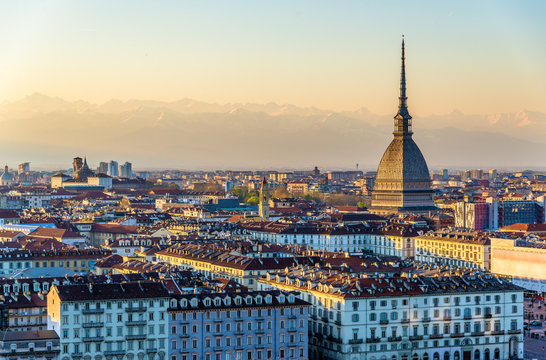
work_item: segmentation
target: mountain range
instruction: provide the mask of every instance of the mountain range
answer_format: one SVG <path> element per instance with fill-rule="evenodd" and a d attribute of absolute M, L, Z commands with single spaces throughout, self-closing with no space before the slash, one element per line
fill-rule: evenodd
<path fill-rule="evenodd" d="M 354 169 L 358 162 L 360 169 L 376 169 L 382 154 L 392 139 L 393 115 L 377 115 L 363 108 L 350 112 L 340 112 L 272 103 L 262 104 L 243 103 L 229 104 L 216 104 L 187 99 L 171 102 L 140 100 L 111 100 L 101 104 L 94 104 L 84 101 L 69 101 L 40 94 L 34 94 L 20 100 L 0 104 L 0 141 L 1 161 L 11 164 L 27 161 L 37 164 L 64 164 L 69 167 L 72 157 L 86 155 L 91 166 L 96 166 L 99 161 L 115 160 L 132 162 L 135 168 L 227 169 L 257 168 L 262 169 L 303 168 Z M 413 116 L 414 137 L 431 168 L 451 167 L 546 168 L 546 113 L 523 110 L 515 113 L 497 114 L 467 114 L 457 111 L 441 115 Z"/>

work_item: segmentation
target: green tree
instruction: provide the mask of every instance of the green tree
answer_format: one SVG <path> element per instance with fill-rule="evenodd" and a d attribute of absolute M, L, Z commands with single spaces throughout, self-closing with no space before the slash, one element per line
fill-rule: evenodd
<path fill-rule="evenodd" d="M 247 204 L 252 205 L 257 205 L 259 202 L 259 197 L 256 195 L 249 197 L 246 201 Z"/>

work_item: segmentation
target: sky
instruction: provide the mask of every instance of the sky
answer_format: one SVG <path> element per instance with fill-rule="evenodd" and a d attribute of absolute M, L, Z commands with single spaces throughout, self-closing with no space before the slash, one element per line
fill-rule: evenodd
<path fill-rule="evenodd" d="M 79 99 L 99 103 L 114 98 L 124 100 L 133 98 L 169 101 L 186 98 L 217 103 L 276 102 L 346 111 L 364 107 L 378 114 L 393 113 L 397 106 L 401 35 L 405 34 L 409 104 L 411 113 L 423 115 L 448 113 L 456 109 L 465 113 L 496 113 L 526 110 L 546 112 L 546 23 L 543 18 L 546 13 L 546 1 L 326 1 L 312 0 L 238 1 L 123 1 L 33 1 L 0 1 L 0 101 L 13 101 L 37 92 L 74 101 Z"/>

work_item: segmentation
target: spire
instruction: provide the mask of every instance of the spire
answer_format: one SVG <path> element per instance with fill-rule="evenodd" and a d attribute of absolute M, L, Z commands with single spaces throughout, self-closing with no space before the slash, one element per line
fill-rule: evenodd
<path fill-rule="evenodd" d="M 403 109 L 404 108 L 405 108 L 407 112 L 407 106 L 406 85 L 405 64 L 405 48 L 404 37 L 402 37 L 402 46 L 401 67 L 400 92 L 399 103 L 399 110 Z"/>
<path fill-rule="evenodd" d="M 394 135 L 411 135 L 412 133 L 411 115 L 409 113 L 407 106 L 406 83 L 405 58 L 405 45 L 404 36 L 402 36 L 401 63 L 400 93 L 399 100 L 399 107 L 397 115 L 394 117 L 395 121 L 394 128 Z"/>

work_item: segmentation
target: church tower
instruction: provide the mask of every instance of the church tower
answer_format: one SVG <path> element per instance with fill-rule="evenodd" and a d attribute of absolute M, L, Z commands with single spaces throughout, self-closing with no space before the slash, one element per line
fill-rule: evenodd
<path fill-rule="evenodd" d="M 433 192 L 430 187 L 431 183 L 428 167 L 422 153 L 413 139 L 412 119 L 407 107 L 405 59 L 405 47 L 404 40 L 402 40 L 401 72 L 399 106 L 398 111 L 394 119 L 394 138 L 386 150 L 379 165 L 372 194 L 371 212 L 380 215 L 403 213 L 419 213 L 423 214 L 436 210 L 433 200 Z"/>
<path fill-rule="evenodd" d="M 263 178 L 260 189 L 259 196 L 259 215 L 262 221 L 268 221 L 269 219 L 269 213 L 268 192 L 268 187 L 267 182 L 265 177 L 263 177 Z"/>

